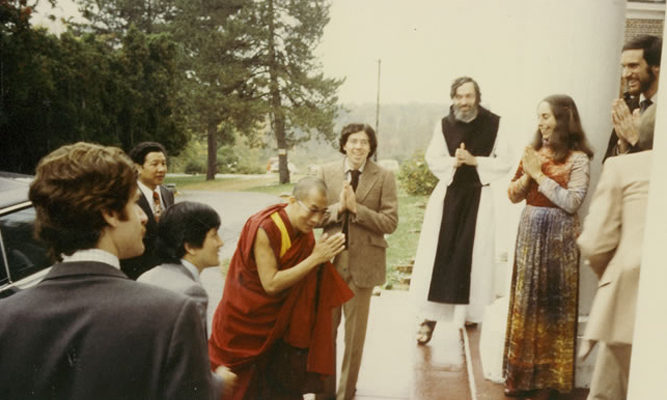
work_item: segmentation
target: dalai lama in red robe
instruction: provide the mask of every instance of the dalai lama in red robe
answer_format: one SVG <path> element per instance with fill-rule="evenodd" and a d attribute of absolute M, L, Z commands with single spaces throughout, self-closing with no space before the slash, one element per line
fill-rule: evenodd
<path fill-rule="evenodd" d="M 301 399 L 303 393 L 316 392 L 321 384 L 321 376 L 333 374 L 335 357 L 332 336 L 332 310 L 351 298 L 352 293 L 329 261 L 344 248 L 344 236 L 340 234 L 329 236 L 325 234 L 316 242 L 312 231 L 324 215 L 327 205 L 326 188 L 322 180 L 308 176 L 297 183 L 288 203 L 271 206 L 250 217 L 243 229 L 227 275 L 222 299 L 215 312 L 209 346 L 212 369 L 224 364 L 239 376 L 231 398 L 236 399 Z"/>

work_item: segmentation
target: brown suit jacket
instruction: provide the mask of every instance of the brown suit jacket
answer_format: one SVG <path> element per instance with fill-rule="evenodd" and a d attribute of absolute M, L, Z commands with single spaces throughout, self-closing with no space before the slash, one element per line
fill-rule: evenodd
<path fill-rule="evenodd" d="M 359 287 L 367 288 L 383 284 L 385 280 L 386 270 L 386 253 L 387 243 L 383 235 L 391 233 L 396 229 L 398 222 L 398 207 L 396 183 L 393 173 L 377 165 L 372 160 L 367 160 L 356 190 L 357 214 L 350 216 L 349 241 L 349 268 L 354 284 Z M 340 231 L 342 227 L 343 213 L 339 213 L 340 208 L 339 199 L 345 177 L 344 159 L 322 166 L 317 174 L 326 183 L 329 208 L 321 225 L 326 233 L 332 234 Z M 339 268 L 338 257 L 333 262 Z"/>
<path fill-rule="evenodd" d="M 589 214 L 585 219 L 583 231 L 578 241 L 582 254 L 600 279 L 584 336 L 588 340 L 603 341 L 609 344 L 632 344 L 636 302 L 646 215 L 646 211 L 652 155 L 651 150 L 625 155 L 610 158 L 605 162 L 601 176 L 590 205 Z"/>

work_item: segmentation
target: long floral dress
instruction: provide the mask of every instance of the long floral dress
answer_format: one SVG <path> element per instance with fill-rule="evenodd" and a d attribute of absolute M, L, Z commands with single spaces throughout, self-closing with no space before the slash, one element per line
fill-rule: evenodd
<path fill-rule="evenodd" d="M 589 158 L 585 153 L 573 150 L 562 164 L 554 162 L 549 148 L 544 146 L 537 152 L 542 161 L 542 171 L 547 177 L 540 186 L 532 178 L 525 187 L 519 179 L 524 173 L 521 163 L 507 191 L 512 202 L 527 201 L 521 216 L 516 244 L 505 346 L 504 361 L 505 387 L 512 390 L 525 391 L 537 389 L 554 389 L 565 393 L 573 388 L 576 335 L 578 308 L 579 254 L 576 239 L 580 232 L 579 220 L 576 213 L 583 201 L 589 184 Z"/>

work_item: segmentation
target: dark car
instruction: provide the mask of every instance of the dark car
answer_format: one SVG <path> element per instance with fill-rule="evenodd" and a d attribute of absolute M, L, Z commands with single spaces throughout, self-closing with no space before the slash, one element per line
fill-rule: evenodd
<path fill-rule="evenodd" d="M 21 290 L 34 285 L 39 282 L 48 271 L 52 263 L 48 256 L 45 245 L 34 238 L 35 211 L 28 199 L 28 191 L 31 177 L 26 175 L 0 172 L 0 298 L 7 297 Z"/>

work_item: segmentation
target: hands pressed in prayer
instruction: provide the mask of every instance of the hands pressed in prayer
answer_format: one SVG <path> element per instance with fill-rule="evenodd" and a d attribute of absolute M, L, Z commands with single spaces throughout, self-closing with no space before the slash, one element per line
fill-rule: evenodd
<path fill-rule="evenodd" d="M 340 206 L 341 204 L 340 212 L 346 211 L 350 211 L 351 213 L 356 214 L 357 210 L 356 196 L 354 190 L 349 182 L 344 182 L 339 198 Z"/>
<path fill-rule="evenodd" d="M 462 142 L 459 148 L 456 149 L 455 154 L 455 167 L 459 168 L 458 167 L 464 164 L 466 165 L 475 166 L 477 165 L 477 161 L 475 157 L 465 148 L 465 143 Z"/>
<path fill-rule="evenodd" d="M 537 153 L 533 147 L 527 146 L 524 151 L 522 158 L 522 165 L 525 172 L 528 176 L 534 180 L 539 184 L 544 177 L 542 170 L 542 161 Z"/>
<path fill-rule="evenodd" d="M 313 250 L 312 255 L 318 260 L 318 264 L 324 262 L 329 261 L 343 250 L 345 249 L 345 235 L 341 232 L 331 235 L 324 233 L 316 244 Z"/>
<path fill-rule="evenodd" d="M 612 109 L 611 113 L 614 129 L 619 139 L 618 141 L 618 145 L 620 153 L 625 153 L 630 146 L 634 146 L 637 142 L 639 137 L 638 126 L 640 114 L 639 108 L 635 110 L 631 113 L 627 105 L 623 99 L 615 99 L 612 105 Z"/>

